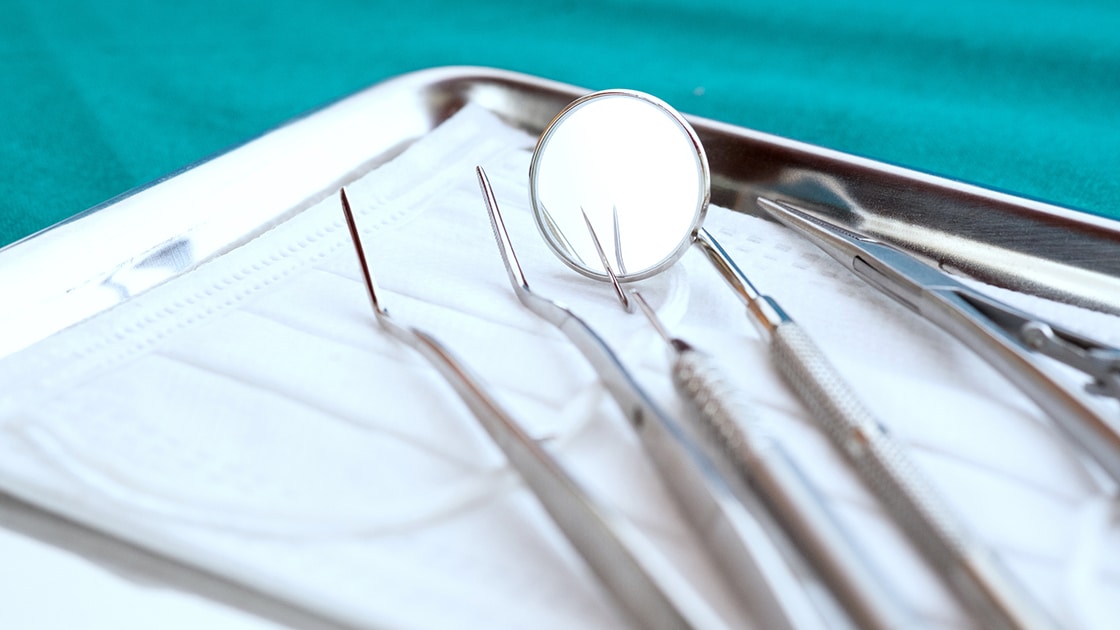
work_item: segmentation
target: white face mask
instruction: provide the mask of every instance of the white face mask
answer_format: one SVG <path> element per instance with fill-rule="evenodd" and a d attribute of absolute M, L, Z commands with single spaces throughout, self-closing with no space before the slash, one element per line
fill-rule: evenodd
<path fill-rule="evenodd" d="M 485 625 L 525 626 L 545 619 L 559 627 L 617 626 L 616 613 L 543 514 L 526 508 L 521 486 L 448 388 L 420 358 L 376 327 L 336 198 L 331 197 L 217 259 L 0 361 L 0 487 L 57 511 L 337 618 L 389 625 L 432 626 L 474 619 Z M 571 273 L 542 243 L 530 212 L 527 175 L 533 140 L 471 107 L 416 143 L 394 160 L 347 186 L 378 278 L 398 319 L 433 333 L 482 375 L 512 412 L 591 479 L 594 488 L 663 544 L 703 591 L 717 580 L 689 556 L 686 529 L 594 374 L 555 330 L 520 307 L 508 286 L 475 179 L 474 166 L 483 163 L 497 192 L 522 264 L 542 294 L 560 299 L 592 324 L 670 410 L 679 405 L 665 376 L 664 351 L 640 316 L 623 313 L 603 284 Z M 773 223 L 712 207 L 704 223 L 740 263 L 782 290 L 782 301 L 881 411 L 901 438 L 919 446 L 933 478 L 949 483 L 962 514 L 983 514 L 978 532 L 989 544 L 1013 535 L 1015 549 L 1049 559 L 1047 549 L 1096 544 L 1111 526 L 1097 511 L 1076 512 L 1103 496 L 1075 456 L 1062 448 L 1030 405 L 979 361 L 846 274 L 811 246 Z M 851 497 L 852 479 L 773 372 L 765 352 L 720 279 L 699 254 L 687 254 L 667 271 L 642 282 L 642 290 L 669 328 L 713 354 L 796 452 L 830 501 L 867 526 L 876 553 L 887 559 L 903 552 L 880 515 Z M 914 608 L 941 617 L 945 601 L 909 564 L 890 573 Z M 930 394 L 953 399 L 954 419 L 912 401 Z M 1029 586 L 1060 589 L 1066 578 L 1056 566 Z M 1003 441 L 1010 433 L 1023 451 L 969 448 Z M 1006 489 L 998 515 L 984 493 L 995 487 Z M 867 327 L 874 320 L 875 360 L 867 356 Z M 1090 561 L 1069 578 L 1072 585 L 1097 569 Z M 1098 601 L 1119 601 L 1111 585 Z M 439 601 L 439 606 L 402 606 L 415 601 Z"/>
<path fill-rule="evenodd" d="M 413 352 L 379 330 L 371 315 L 336 198 L 332 196 L 231 252 L 0 361 L 0 374 L 11 387 L 0 401 L 0 453 L 19 454 L 0 462 L 0 485 L 27 496 L 52 497 L 51 508 L 141 541 L 153 541 L 163 552 L 268 589 L 296 587 L 296 596 L 333 616 L 394 624 L 445 623 L 485 612 L 516 626 L 522 619 L 552 617 L 559 623 L 612 625 L 616 618 L 608 599 L 569 567 L 557 570 L 552 544 L 541 545 L 532 532 L 553 527 L 543 515 L 510 513 L 507 497 L 518 488 L 506 464 L 443 382 Z M 396 159 L 347 186 L 394 313 L 439 334 L 502 394 L 504 403 L 535 432 L 562 448 L 572 436 L 605 434 L 598 443 L 625 443 L 625 427 L 612 427 L 601 388 L 563 342 L 511 303 L 472 168 L 485 162 L 503 191 L 526 200 L 526 176 L 533 140 L 473 105 L 413 145 Z M 526 264 L 555 271 L 541 282 L 571 293 L 570 276 L 542 246 L 524 202 L 514 230 Z M 528 579 L 541 589 L 563 591 L 586 604 L 556 613 L 548 599 L 531 599 L 504 614 L 496 602 L 520 598 Z M 593 476 L 616 477 L 617 468 L 641 469 L 641 452 L 625 449 L 609 458 L 589 461 Z M 449 608 L 429 611 L 405 610 L 377 592 L 438 598 Z M 526 547 L 498 534 L 479 542 L 474 514 L 492 523 L 495 532 L 529 530 Z M 606 313 L 615 309 L 591 290 L 569 302 Z M 623 341 L 636 335 L 626 321 L 606 328 Z M 664 504 L 643 501 L 637 509 L 653 521 Z M 479 576 L 462 573 L 480 558 L 500 571 L 478 566 Z"/>

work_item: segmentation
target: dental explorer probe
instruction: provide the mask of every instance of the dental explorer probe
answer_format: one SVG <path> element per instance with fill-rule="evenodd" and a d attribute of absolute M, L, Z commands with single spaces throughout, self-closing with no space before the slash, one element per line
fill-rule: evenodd
<path fill-rule="evenodd" d="M 586 357 L 631 424 L 662 479 L 702 539 L 710 543 L 709 551 L 742 595 L 756 603 L 753 610 L 771 613 L 766 627 L 804 628 L 809 623 L 819 627 L 822 620 L 808 613 L 827 614 L 829 626 L 839 623 L 834 614 L 835 601 L 820 602 L 821 588 L 810 589 L 817 600 L 804 599 L 808 593 L 803 589 L 771 588 L 772 578 L 765 575 L 775 564 L 762 562 L 756 553 L 759 536 L 751 531 L 759 520 L 767 521 L 768 515 L 758 507 L 758 501 L 741 478 L 724 475 L 677 421 L 665 413 L 633 378 L 607 344 L 586 323 L 568 309 L 531 291 L 516 257 L 493 192 L 483 168 L 475 168 L 501 256 L 516 297 L 527 308 L 558 328 Z M 848 544 L 825 544 L 824 549 L 834 554 L 833 577 L 842 574 L 844 578 L 829 580 L 829 587 L 858 627 L 883 629 L 915 626 L 913 616 L 860 559 L 845 554 Z M 767 523 L 767 532 L 788 550 L 790 545 L 773 523 Z M 764 597 L 749 587 L 752 583 L 768 587 Z M 806 575 L 798 560 L 792 560 L 793 570 Z M 811 502 L 809 498 L 799 497 L 798 501 Z"/>
<path fill-rule="evenodd" d="M 631 312 L 635 303 L 671 351 L 670 370 L 674 385 L 680 395 L 689 402 L 701 439 L 721 469 L 746 481 L 805 552 L 833 580 L 845 580 L 843 568 L 830 563 L 839 546 L 845 545 L 852 549 L 852 557 L 865 561 L 859 548 L 825 505 L 815 489 L 781 443 L 776 440 L 762 423 L 733 392 L 712 359 L 682 339 L 671 335 L 638 289 L 624 290 L 608 259 L 590 219 L 581 209 L 584 221 L 597 256 L 624 310 Z M 615 251 L 617 264 L 622 264 L 623 257 L 616 227 Z"/>
<path fill-rule="evenodd" d="M 340 198 L 350 235 L 353 241 L 370 301 L 377 321 L 381 327 L 427 359 L 461 398 L 535 495 L 542 506 L 591 568 L 619 605 L 641 628 L 676 629 L 727 628 L 725 623 L 675 570 L 632 523 L 591 498 L 558 461 L 543 448 L 492 398 L 473 373 L 435 339 L 423 331 L 398 324 L 380 302 L 374 278 L 369 268 L 353 214 L 343 188 Z"/>

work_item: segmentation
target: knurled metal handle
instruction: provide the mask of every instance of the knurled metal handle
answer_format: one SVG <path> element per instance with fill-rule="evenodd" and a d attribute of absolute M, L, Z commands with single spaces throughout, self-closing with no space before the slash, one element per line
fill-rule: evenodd
<path fill-rule="evenodd" d="M 926 558 L 970 607 L 982 615 L 981 624 L 987 628 L 1050 628 L 1054 624 L 986 548 L 972 542 L 971 538 L 951 516 L 940 498 L 895 441 L 855 395 L 804 331 L 794 322 L 788 321 L 772 330 L 771 343 L 776 367 L 805 405 L 812 416 L 836 444 Z"/>
<path fill-rule="evenodd" d="M 811 562 L 834 596 L 848 611 L 857 626 L 871 628 L 910 627 L 915 621 L 896 593 L 882 577 L 848 532 L 828 508 L 819 493 L 771 434 L 767 427 L 735 394 L 709 357 L 690 348 L 681 340 L 672 340 L 678 353 L 672 371 L 675 386 L 695 407 L 700 431 L 719 452 L 716 459 L 731 469 L 757 493 L 806 560 Z"/>

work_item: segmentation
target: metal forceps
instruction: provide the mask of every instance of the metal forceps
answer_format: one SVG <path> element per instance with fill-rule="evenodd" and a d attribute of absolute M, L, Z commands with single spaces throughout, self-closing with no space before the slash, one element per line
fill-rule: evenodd
<path fill-rule="evenodd" d="M 421 330 L 404 326 L 393 320 L 380 301 L 346 194 L 342 189 L 340 198 L 349 231 L 355 247 L 370 300 L 377 320 L 382 328 L 424 356 L 453 388 L 521 476 L 553 520 L 611 593 L 617 603 L 643 628 L 722 628 L 726 625 L 652 546 L 651 542 L 629 522 L 589 496 L 558 461 L 543 448 L 489 395 L 476 376 L 435 339 Z"/>
<path fill-rule="evenodd" d="M 1079 393 L 1049 377 L 1036 355 L 1049 356 L 1088 375 L 1092 380 L 1086 387 L 1087 392 L 1120 399 L 1120 350 L 1045 321 L 984 294 L 893 247 L 851 231 L 830 224 L 787 202 L 758 198 L 759 205 L 781 223 L 800 233 L 864 280 L 964 342 L 971 349 L 996 368 L 1045 411 L 1070 440 L 1086 452 L 1111 477 L 1120 483 L 1120 415 L 1111 422 Z"/>

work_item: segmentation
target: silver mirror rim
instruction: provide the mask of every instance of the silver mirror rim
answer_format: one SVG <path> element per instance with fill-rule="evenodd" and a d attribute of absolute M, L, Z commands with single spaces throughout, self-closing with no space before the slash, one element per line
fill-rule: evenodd
<path fill-rule="evenodd" d="M 683 236 L 676 248 L 659 263 L 640 272 L 627 274 L 615 273 L 620 282 L 632 282 L 652 277 L 667 269 L 683 256 L 695 238 L 695 234 L 705 219 L 711 196 L 711 176 L 707 156 L 699 136 L 682 114 L 661 99 L 644 92 L 628 89 L 614 88 L 589 93 L 574 100 L 566 106 L 551 120 L 538 137 L 529 168 L 529 189 L 530 203 L 537 228 L 548 247 L 566 265 L 582 275 L 596 280 L 609 282 L 610 278 L 606 273 L 593 270 L 575 262 L 564 247 L 556 238 L 546 224 L 545 214 L 538 201 L 537 185 L 542 149 L 557 127 L 572 114 L 589 102 L 608 97 L 621 96 L 641 100 L 655 107 L 675 121 L 689 140 L 698 159 L 700 175 L 700 193 L 691 230 Z"/>

